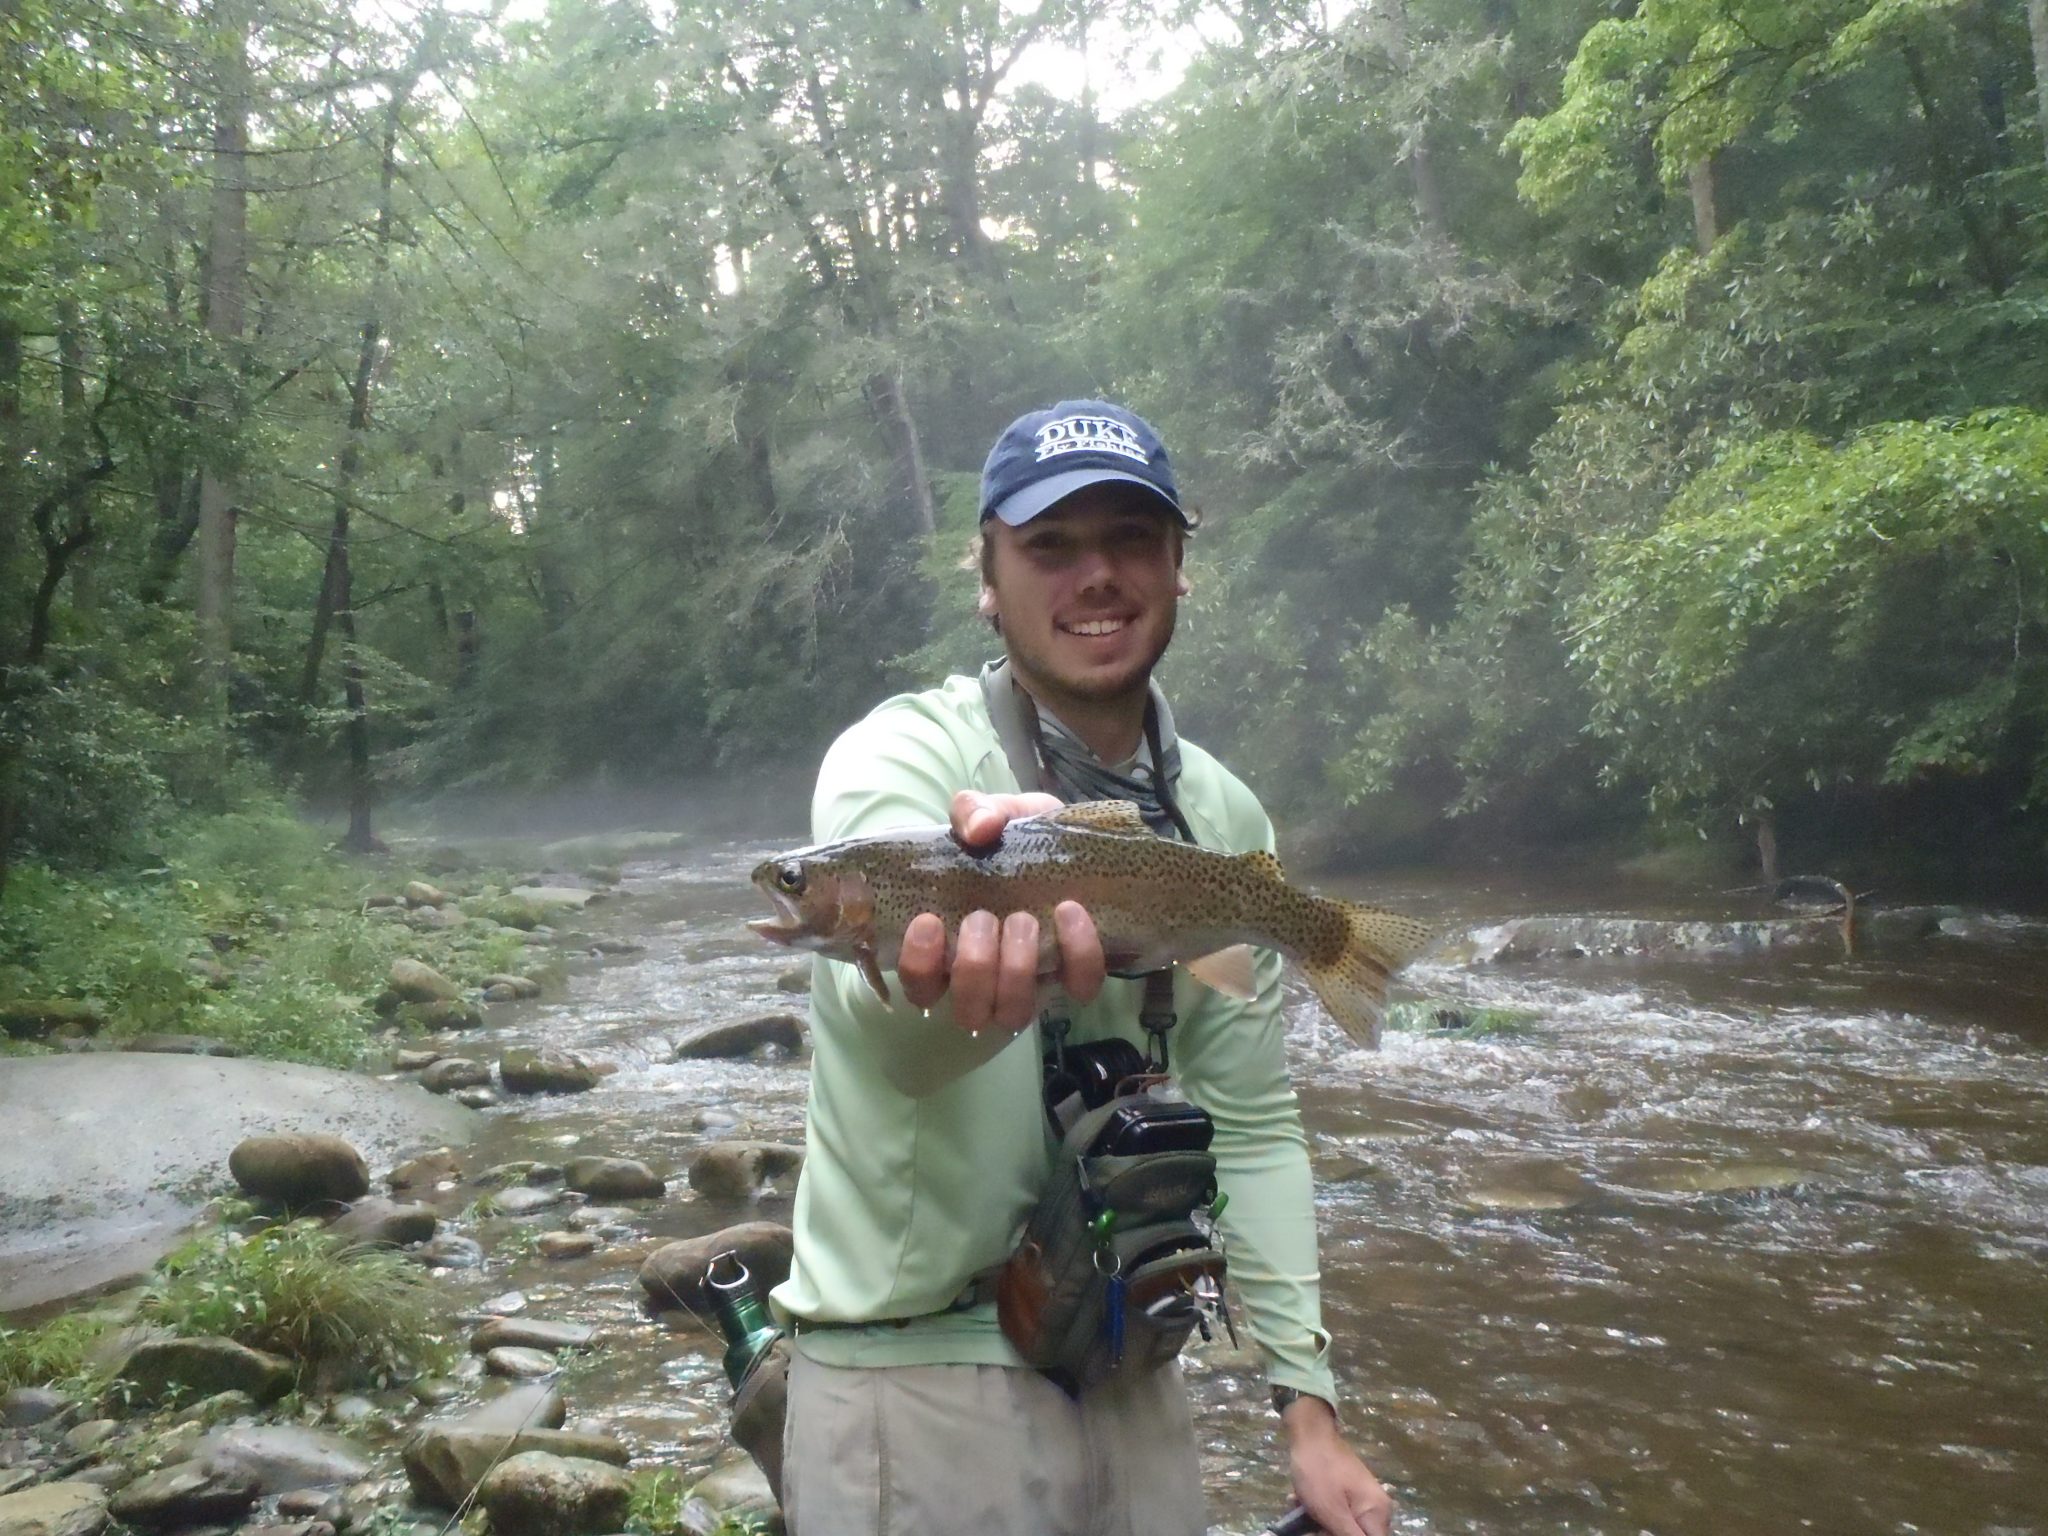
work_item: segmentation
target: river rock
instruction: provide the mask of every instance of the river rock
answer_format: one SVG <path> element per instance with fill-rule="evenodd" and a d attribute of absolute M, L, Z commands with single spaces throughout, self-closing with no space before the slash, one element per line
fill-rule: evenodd
<path fill-rule="evenodd" d="M 319 1134 L 254 1135 L 241 1141 L 229 1155 L 229 1170 L 242 1189 L 254 1198 L 278 1202 L 289 1207 L 354 1200 L 369 1192 L 368 1170 L 360 1151 L 338 1136 Z"/>
<path fill-rule="evenodd" d="M 403 892 L 403 898 L 407 906 L 414 908 L 439 908 L 451 899 L 448 893 L 424 881 L 413 881 L 406 885 Z"/>
<path fill-rule="evenodd" d="M 38 1039 L 54 1037 L 80 1037 L 98 1033 L 104 1025 L 103 1017 L 93 1004 L 69 999 L 14 999 L 0 1002 L 0 1031 L 15 1038 Z"/>
<path fill-rule="evenodd" d="M 134 1036 L 120 1042 L 120 1049 L 137 1053 L 222 1057 L 241 1057 L 244 1053 L 242 1048 L 212 1037 L 191 1034 L 147 1033 Z"/>
<path fill-rule="evenodd" d="M 106 1492 L 90 1483 L 73 1481 L 49 1483 L 0 1496 L 0 1536 L 95 1536 L 108 1525 L 109 1512 Z"/>
<path fill-rule="evenodd" d="M 538 981 L 522 975 L 507 973 L 494 973 L 483 978 L 482 984 L 486 989 L 502 987 L 509 989 L 515 998 L 528 999 L 540 996 L 542 989 Z"/>
<path fill-rule="evenodd" d="M 812 988 L 812 970 L 810 962 L 804 961 L 783 971 L 777 978 L 776 986 L 779 991 L 792 994 L 808 994 Z"/>
<path fill-rule="evenodd" d="M 589 947 L 593 953 L 609 958 L 622 958 L 636 956 L 646 953 L 646 946 L 635 942 L 609 938 L 600 938 L 593 941 Z"/>
<path fill-rule="evenodd" d="M 460 997 L 460 989 L 440 972 L 420 961 L 405 956 L 392 961 L 388 979 L 389 988 L 406 1002 L 421 1003 Z"/>
<path fill-rule="evenodd" d="M 487 1003 L 502 1003 L 518 1000 L 519 994 L 510 986 L 501 983 L 484 986 L 482 993 L 483 1001 Z"/>
<path fill-rule="evenodd" d="M 284 1395 L 293 1385 L 294 1369 L 290 1361 L 225 1339 L 213 1337 L 151 1339 L 138 1345 L 120 1365 L 117 1374 L 128 1381 L 141 1401 L 156 1402 L 176 1391 L 203 1398 L 230 1391 L 246 1392 L 256 1402 L 269 1402 Z"/>
<path fill-rule="evenodd" d="M 499 1347 L 489 1351 L 484 1355 L 486 1370 L 493 1375 L 516 1378 L 537 1378 L 552 1375 L 561 1369 L 560 1363 L 554 1355 L 537 1349 L 514 1347 Z"/>
<path fill-rule="evenodd" d="M 600 1337 L 598 1330 L 589 1325 L 519 1317 L 494 1317 L 480 1325 L 469 1342 L 473 1353 L 485 1353 L 501 1347 L 515 1347 L 554 1352 L 564 1350 L 588 1350 L 596 1345 Z"/>
<path fill-rule="evenodd" d="M 530 1428 L 560 1428 L 566 1420 L 566 1400 L 557 1386 L 543 1382 L 529 1382 L 513 1385 L 477 1406 L 451 1426 L 467 1430 L 501 1430 L 512 1434 Z"/>
<path fill-rule="evenodd" d="M 386 1179 L 388 1187 L 395 1192 L 430 1189 L 460 1179 L 461 1163 L 453 1149 L 444 1147 L 407 1160 L 391 1170 Z"/>
<path fill-rule="evenodd" d="M 411 1048 L 394 1051 L 391 1068 L 398 1072 L 414 1072 L 422 1070 L 445 1056 L 446 1052 L 434 1047 Z"/>
<path fill-rule="evenodd" d="M 401 1203 L 372 1195 L 357 1201 L 327 1228 L 330 1235 L 352 1246 L 396 1248 L 427 1241 L 433 1237 L 438 1224 L 436 1213 L 431 1207 L 420 1203 Z"/>
<path fill-rule="evenodd" d="M 492 1088 L 484 1086 L 475 1086 L 455 1090 L 450 1097 L 457 1102 L 472 1110 L 483 1110 L 491 1108 L 500 1102 L 497 1094 Z"/>
<path fill-rule="evenodd" d="M 532 1427 L 514 1432 L 496 1428 L 474 1428 L 459 1426 L 431 1426 L 406 1447 L 403 1457 L 406 1474 L 416 1500 L 424 1504 L 447 1509 L 459 1508 L 489 1469 L 506 1457 L 533 1451 L 603 1462 L 620 1468 L 628 1465 L 628 1447 L 611 1437 L 585 1432 Z"/>
<path fill-rule="evenodd" d="M 766 1048 L 778 1048 L 793 1055 L 801 1052 L 804 1041 L 802 1022 L 792 1014 L 778 1013 L 700 1028 L 676 1041 L 674 1054 L 677 1060 L 749 1057 Z"/>
<path fill-rule="evenodd" d="M 11 1389 L 0 1395 L 0 1428 L 28 1428 L 48 1423 L 68 1411 L 74 1404 L 67 1394 L 50 1388 L 25 1386 Z"/>
<path fill-rule="evenodd" d="M 603 893 L 591 889 L 561 884 L 527 884 L 515 887 L 506 893 L 507 899 L 522 902 L 539 908 L 569 911 L 580 911 L 592 902 L 603 899 Z"/>
<path fill-rule="evenodd" d="M 212 1467 L 188 1460 L 144 1475 L 114 1495 L 109 1506 L 114 1517 L 127 1524 L 154 1530 L 240 1519 L 260 1496 L 256 1478 L 245 1471 Z"/>
<path fill-rule="evenodd" d="M 688 1174 L 691 1188 L 708 1199 L 738 1202 L 753 1199 L 767 1182 L 800 1171 L 804 1152 L 798 1147 L 755 1141 L 730 1141 L 700 1149 L 693 1159 Z"/>
<path fill-rule="evenodd" d="M 633 1483 L 626 1473 L 602 1462 L 567 1458 L 530 1450 L 512 1456 L 484 1477 L 477 1490 L 478 1501 L 489 1515 L 492 1530 L 510 1536 L 595 1536 L 622 1529 L 632 1499 Z"/>
<path fill-rule="evenodd" d="M 692 1127 L 701 1133 L 716 1137 L 722 1137 L 744 1128 L 744 1121 L 738 1113 L 722 1106 L 707 1106 L 697 1109 L 692 1118 Z"/>
<path fill-rule="evenodd" d="M 567 1188 L 596 1200 L 648 1199 L 662 1196 L 666 1190 L 666 1182 L 643 1163 L 626 1159 L 590 1156 L 571 1159 L 565 1166 L 564 1175 Z"/>
<path fill-rule="evenodd" d="M 420 1075 L 420 1085 L 430 1092 L 444 1094 L 471 1087 L 488 1086 L 491 1080 L 490 1070 L 485 1063 L 464 1057 L 445 1057 L 429 1065 Z"/>
<path fill-rule="evenodd" d="M 524 1094 L 584 1092 L 594 1087 L 602 1074 L 593 1064 L 575 1055 L 554 1049 L 515 1048 L 504 1053 L 499 1062 L 500 1081 L 507 1092 Z"/>
<path fill-rule="evenodd" d="M 456 1234 L 441 1234 L 414 1252 L 413 1256 L 418 1262 L 432 1266 L 460 1269 L 481 1267 L 485 1254 L 480 1244 L 471 1238 Z"/>
<path fill-rule="evenodd" d="M 484 1022 L 480 1006 L 464 997 L 405 1004 L 400 1011 L 401 1020 L 424 1032 L 438 1033 L 477 1028 Z"/>
<path fill-rule="evenodd" d="M 637 1276 L 651 1306 L 657 1310 L 680 1307 L 698 1315 L 708 1316 L 716 1306 L 705 1285 L 705 1273 L 714 1257 L 730 1250 L 737 1254 L 763 1295 L 788 1277 L 793 1249 L 793 1235 L 789 1227 L 773 1222 L 748 1222 L 704 1236 L 667 1243 L 649 1256 Z"/>
<path fill-rule="evenodd" d="M 596 1251 L 601 1245 L 601 1239 L 593 1232 L 558 1231 L 541 1234 L 536 1247 L 542 1257 L 551 1260 L 566 1260 L 584 1256 Z"/>
<path fill-rule="evenodd" d="M 253 1479 L 261 1496 L 273 1496 L 294 1490 L 335 1487 L 355 1482 L 371 1474 L 371 1463 L 359 1449 L 337 1434 L 293 1424 L 252 1424 L 219 1428 L 206 1435 L 195 1448 L 191 1461 L 218 1470 L 242 1473 Z"/>
<path fill-rule="evenodd" d="M 716 1510 L 727 1522 L 747 1527 L 780 1526 L 780 1511 L 767 1477 L 750 1456 L 743 1452 L 728 1452 L 694 1485 L 693 1494 Z"/>
<path fill-rule="evenodd" d="M 120 1421 L 104 1418 L 96 1418 L 83 1421 L 67 1430 L 60 1441 L 61 1448 L 68 1457 L 83 1457 L 92 1454 L 120 1431 Z"/>
<path fill-rule="evenodd" d="M 490 1197 L 495 1214 L 514 1217 L 531 1215 L 558 1205 L 565 1199 L 561 1189 L 529 1186 L 517 1186 Z"/>

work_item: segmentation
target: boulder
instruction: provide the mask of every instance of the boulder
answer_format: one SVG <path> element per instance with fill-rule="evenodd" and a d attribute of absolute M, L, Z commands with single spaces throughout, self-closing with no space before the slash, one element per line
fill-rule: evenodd
<path fill-rule="evenodd" d="M 506 894 L 508 900 L 526 903 L 544 910 L 563 911 L 580 911 L 592 902 L 603 899 L 603 893 L 591 889 L 567 885 L 550 883 L 546 884 L 526 884 L 512 888 Z"/>
<path fill-rule="evenodd" d="M 490 1070 L 484 1063 L 465 1057 L 444 1057 L 424 1069 L 420 1076 L 420 1085 L 430 1092 L 444 1094 L 471 1087 L 488 1086 L 491 1080 Z"/>
<path fill-rule="evenodd" d="M 509 989 L 513 996 L 522 999 L 538 998 L 542 989 L 539 982 L 522 975 L 506 973 L 495 973 L 484 977 L 482 985 L 487 989 L 501 987 Z"/>
<path fill-rule="evenodd" d="M 646 946 L 635 942 L 609 938 L 600 938 L 593 941 L 590 946 L 592 952 L 603 957 L 618 958 L 637 956 L 646 953 Z"/>
<path fill-rule="evenodd" d="M 594 1087 L 602 1074 L 595 1065 L 577 1056 L 551 1048 L 515 1048 L 504 1053 L 499 1064 L 500 1081 L 506 1092 L 525 1094 L 582 1092 Z"/>
<path fill-rule="evenodd" d="M 554 1352 L 564 1350 L 588 1350 L 596 1345 L 600 1337 L 598 1330 L 591 1325 L 514 1317 L 494 1317 L 481 1324 L 471 1337 L 470 1348 L 473 1353 L 483 1353 L 502 1347 L 516 1347 Z"/>
<path fill-rule="evenodd" d="M 679 1039 L 674 1047 L 676 1060 L 750 1057 L 766 1048 L 774 1047 L 793 1055 L 801 1052 L 804 1042 L 803 1023 L 793 1014 L 778 1013 L 701 1028 Z"/>
<path fill-rule="evenodd" d="M 427 1241 L 434 1236 L 438 1223 L 435 1211 L 429 1206 L 419 1203 L 399 1203 L 376 1195 L 355 1202 L 327 1228 L 329 1234 L 352 1247 L 373 1247 L 396 1248 Z"/>
<path fill-rule="evenodd" d="M 459 1425 L 431 1426 L 406 1447 L 403 1456 L 406 1474 L 416 1500 L 426 1505 L 449 1509 L 459 1508 L 490 1469 L 508 1457 L 534 1451 L 625 1466 L 630 1458 L 626 1445 L 608 1436 L 560 1429 L 531 1428 L 515 1431 L 486 1427 L 468 1427 Z"/>
<path fill-rule="evenodd" d="M 184 1526 L 236 1521 L 251 1508 L 260 1494 L 255 1477 L 244 1471 L 216 1468 L 191 1460 L 150 1472 L 124 1487 L 109 1503 L 113 1516 L 126 1524 L 151 1529 L 172 1529 Z"/>
<path fill-rule="evenodd" d="M 700 1316 L 710 1316 L 716 1304 L 704 1285 L 705 1273 L 715 1256 L 732 1250 L 747 1268 L 757 1289 L 764 1295 L 788 1277 L 793 1249 L 793 1235 L 789 1227 L 771 1222 L 747 1222 L 704 1236 L 668 1243 L 651 1254 L 639 1270 L 639 1282 L 655 1310 L 680 1307 Z"/>
<path fill-rule="evenodd" d="M 0 1002 L 0 1031 L 15 1038 L 41 1039 L 54 1036 L 79 1037 L 98 1033 L 103 1026 L 103 1017 L 93 1004 L 69 999 L 13 999 Z"/>
<path fill-rule="evenodd" d="M 693 1495 L 710 1506 L 731 1526 L 755 1529 L 780 1528 L 780 1511 L 767 1478 L 751 1457 L 742 1452 L 732 1452 L 722 1457 L 694 1486 Z"/>
<path fill-rule="evenodd" d="M 633 1497 L 633 1482 L 625 1472 L 599 1461 L 566 1458 L 538 1451 L 516 1453 L 482 1479 L 476 1497 L 488 1515 L 492 1530 L 510 1536 L 597 1536 L 622 1529 Z"/>
<path fill-rule="evenodd" d="M 501 1003 L 519 1000 L 519 995 L 515 989 L 503 983 L 486 985 L 481 994 L 485 1003 Z"/>
<path fill-rule="evenodd" d="M 97 1536 L 109 1522 L 107 1495 L 103 1489 L 85 1482 L 61 1482 L 44 1484 L 0 1496 L 0 1536 Z"/>
<path fill-rule="evenodd" d="M 257 1402 L 270 1402 L 290 1391 L 295 1374 L 291 1361 L 219 1337 L 173 1338 L 144 1340 L 120 1363 L 117 1374 L 129 1382 L 140 1400 L 154 1403 L 176 1392 L 188 1398 L 204 1398 L 228 1391 L 244 1391 Z"/>
<path fill-rule="evenodd" d="M 194 1449 L 191 1461 L 218 1470 L 243 1474 L 254 1480 L 260 1496 L 272 1496 L 300 1489 L 338 1487 L 370 1476 L 372 1465 L 360 1449 L 336 1434 L 293 1424 L 249 1424 L 216 1429 L 205 1436 Z"/>
<path fill-rule="evenodd" d="M 793 994 L 808 994 L 812 988 L 812 967 L 806 960 L 784 971 L 777 977 L 777 990 Z"/>
<path fill-rule="evenodd" d="M 530 1428 L 559 1429 L 566 1421 L 566 1401 L 558 1386 L 539 1382 L 514 1385 L 486 1400 L 461 1418 L 454 1427 L 470 1430 L 501 1430 L 514 1433 Z"/>
<path fill-rule="evenodd" d="M 691 1188 L 708 1199 L 736 1202 L 752 1200 L 767 1182 L 800 1171 L 803 1159 L 802 1148 L 772 1143 L 735 1140 L 700 1149 L 693 1159 L 688 1174 Z"/>
<path fill-rule="evenodd" d="M 392 961 L 388 981 L 389 988 L 405 1002 L 422 1003 L 460 997 L 460 991 L 453 982 L 432 967 L 414 959 L 401 957 Z"/>
<path fill-rule="evenodd" d="M 466 915 L 453 906 L 421 908 L 407 911 L 403 920 L 406 926 L 413 931 L 423 933 L 443 933 L 463 927 L 467 921 Z"/>
<path fill-rule="evenodd" d="M 70 1457 L 87 1457 L 121 1431 L 121 1424 L 114 1419 L 96 1418 L 83 1421 L 67 1430 L 60 1441 L 61 1449 Z"/>
<path fill-rule="evenodd" d="M 497 1093 L 491 1088 L 484 1086 L 475 1086 L 456 1090 L 450 1097 L 456 1102 L 471 1110 L 483 1110 L 491 1108 L 500 1102 Z"/>
<path fill-rule="evenodd" d="M 349 1202 L 369 1193 L 368 1167 L 358 1149 L 338 1136 L 322 1134 L 253 1135 L 238 1143 L 229 1156 L 229 1169 L 239 1186 L 252 1197 L 293 1207 L 330 1202 Z"/>
<path fill-rule="evenodd" d="M 597 1250 L 601 1245 L 601 1239 L 593 1232 L 560 1231 L 541 1234 L 536 1247 L 542 1257 L 551 1260 L 565 1260 L 585 1256 Z"/>
<path fill-rule="evenodd" d="M 448 893 L 424 881 L 411 881 L 404 887 L 403 896 L 406 906 L 413 908 L 439 908 L 451 899 Z"/>
<path fill-rule="evenodd" d="M 597 1200 L 647 1199 L 662 1196 L 666 1190 L 666 1182 L 643 1163 L 619 1158 L 588 1156 L 571 1159 L 564 1168 L 566 1188 Z"/>

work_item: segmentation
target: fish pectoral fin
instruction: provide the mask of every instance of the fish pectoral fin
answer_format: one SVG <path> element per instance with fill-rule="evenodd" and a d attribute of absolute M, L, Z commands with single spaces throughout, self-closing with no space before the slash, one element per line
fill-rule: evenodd
<path fill-rule="evenodd" d="M 864 978 L 882 1001 L 892 1002 L 891 992 L 881 969 L 876 949 L 871 945 L 859 945 L 855 951 L 855 960 Z"/>
<path fill-rule="evenodd" d="M 1144 821 L 1137 805 L 1132 802 L 1119 800 L 1106 800 L 1070 804 L 1056 811 L 1045 813 L 1042 819 L 1057 824 L 1114 835 L 1150 837 L 1154 835 Z"/>
<path fill-rule="evenodd" d="M 1247 944 L 1237 944 L 1183 963 L 1186 970 L 1199 981 L 1216 991 L 1240 1001 L 1251 1001 L 1256 995 L 1253 948 Z"/>

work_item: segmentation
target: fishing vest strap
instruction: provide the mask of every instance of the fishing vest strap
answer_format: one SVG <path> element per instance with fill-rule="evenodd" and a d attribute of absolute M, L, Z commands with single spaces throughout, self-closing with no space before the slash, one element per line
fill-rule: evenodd
<path fill-rule="evenodd" d="M 1140 1009 L 1140 1023 L 1147 1035 L 1149 1052 L 1156 1070 L 1163 1073 L 1169 1069 L 1168 1037 L 1177 1022 L 1173 992 L 1173 973 L 1169 967 L 1145 973 L 1145 987 Z"/>

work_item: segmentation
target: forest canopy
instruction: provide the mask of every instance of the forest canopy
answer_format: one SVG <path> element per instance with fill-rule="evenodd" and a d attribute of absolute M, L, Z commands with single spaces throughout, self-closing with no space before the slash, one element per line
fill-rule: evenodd
<path fill-rule="evenodd" d="M 393 797 L 738 776 L 805 765 L 869 703 L 988 654 L 963 566 L 981 457 L 1004 421 L 1053 399 L 1107 394 L 1157 423 L 1204 518 L 1169 680 L 1181 722 L 1326 851 L 1378 858 L 1689 829 L 1963 867 L 1990 854 L 2039 870 L 2048 827 L 2048 0 L 1372 0 L 1361 5 L 564 0 L 513 10 L 319 0 L 0 0 L 0 861 L 81 870 L 157 860 L 172 823 L 283 792 L 350 811 L 349 841 L 366 847 Z M 1200 42 L 1183 74 L 1112 100 L 1109 61 L 1165 34 Z"/>

